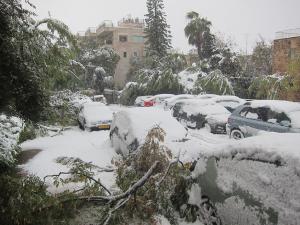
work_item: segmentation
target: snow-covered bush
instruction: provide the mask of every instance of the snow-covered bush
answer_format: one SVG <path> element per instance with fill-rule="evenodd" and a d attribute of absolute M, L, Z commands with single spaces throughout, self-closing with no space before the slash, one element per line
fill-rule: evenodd
<path fill-rule="evenodd" d="M 169 94 L 180 94 L 184 93 L 184 88 L 179 82 L 179 78 L 173 74 L 171 69 L 160 71 L 162 70 L 156 69 L 141 69 L 136 72 L 135 82 L 129 82 L 121 92 L 120 103 L 126 105 L 133 105 L 135 98 L 139 96 L 152 95 L 168 93 Z"/>
<path fill-rule="evenodd" d="M 283 76 L 276 74 L 273 75 L 261 76 L 254 78 L 248 90 L 249 92 L 250 97 L 257 99 L 268 99 L 270 100 L 281 99 L 281 94 L 287 91 L 289 80 L 289 76 Z"/>
<path fill-rule="evenodd" d="M 225 75 L 224 76 L 220 70 L 216 70 L 206 75 L 199 76 L 194 86 L 194 90 L 192 91 L 196 94 L 203 93 L 215 94 L 220 95 L 234 95 L 234 91 L 232 86 L 227 77 Z"/>
<path fill-rule="evenodd" d="M 121 92 L 119 98 L 119 103 L 121 103 L 123 105 L 133 105 L 135 100 L 137 96 L 143 95 L 143 91 L 136 82 L 128 82 L 125 86 L 123 90 Z"/>
<path fill-rule="evenodd" d="M 20 118 L 12 116 L 12 117 L 7 116 L 3 114 L 0 114 L 0 168 L 10 166 L 14 164 L 16 155 L 19 151 L 17 145 L 20 133 L 22 131 L 23 127 L 23 122 Z"/>
<path fill-rule="evenodd" d="M 77 92 L 74 93 L 69 90 L 64 90 L 66 91 L 61 91 L 53 93 L 53 94 L 50 98 L 50 107 L 46 110 L 45 115 L 45 121 L 47 124 L 56 125 L 74 125 L 77 121 L 77 115 L 79 111 L 80 107 L 83 103 L 90 102 L 92 101 L 89 97 Z"/>

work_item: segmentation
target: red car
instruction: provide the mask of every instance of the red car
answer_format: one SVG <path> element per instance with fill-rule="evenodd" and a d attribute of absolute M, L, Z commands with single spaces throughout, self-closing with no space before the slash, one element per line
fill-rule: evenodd
<path fill-rule="evenodd" d="M 155 103 L 154 99 L 147 99 L 145 100 L 144 101 L 144 107 L 151 107 L 155 105 Z"/>

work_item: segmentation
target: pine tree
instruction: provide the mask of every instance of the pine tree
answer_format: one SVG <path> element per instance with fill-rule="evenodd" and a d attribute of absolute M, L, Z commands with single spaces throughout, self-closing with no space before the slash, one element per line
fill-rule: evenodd
<path fill-rule="evenodd" d="M 166 21 L 166 15 L 164 11 L 164 7 L 163 0 L 147 0 L 147 5 L 148 13 L 145 15 L 146 19 L 145 18 L 146 25 L 145 30 L 147 42 L 146 40 L 146 52 L 148 56 L 156 56 L 160 58 L 166 56 L 167 52 L 171 47 L 171 42 L 170 27 Z"/>

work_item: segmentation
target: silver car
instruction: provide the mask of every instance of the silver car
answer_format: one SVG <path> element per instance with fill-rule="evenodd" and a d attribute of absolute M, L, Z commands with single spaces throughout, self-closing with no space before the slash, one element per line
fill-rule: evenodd
<path fill-rule="evenodd" d="M 265 131 L 274 132 L 284 133 L 289 132 L 300 132 L 300 104 L 295 102 L 272 100 L 253 100 L 255 101 L 248 102 L 234 110 L 230 117 L 228 118 L 227 131 L 231 138 L 238 139 L 255 135 L 261 130 Z"/>

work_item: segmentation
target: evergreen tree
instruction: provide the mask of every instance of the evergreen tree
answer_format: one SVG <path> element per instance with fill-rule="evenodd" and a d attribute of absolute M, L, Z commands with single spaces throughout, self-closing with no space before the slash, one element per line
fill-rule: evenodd
<path fill-rule="evenodd" d="M 147 5 L 148 13 L 145 15 L 146 19 L 145 18 L 146 25 L 145 30 L 147 42 L 146 40 L 146 51 L 148 56 L 155 56 L 161 58 L 167 55 L 167 51 L 171 48 L 171 42 L 170 27 L 166 21 L 166 15 L 164 11 L 164 7 L 163 0 L 147 0 Z"/>

